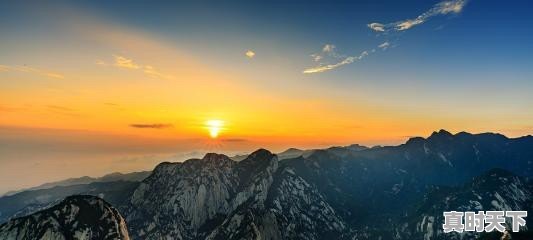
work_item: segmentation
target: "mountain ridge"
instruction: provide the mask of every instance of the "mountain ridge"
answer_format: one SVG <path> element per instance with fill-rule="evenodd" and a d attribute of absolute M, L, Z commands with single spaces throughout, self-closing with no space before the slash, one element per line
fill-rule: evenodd
<path fill-rule="evenodd" d="M 444 235 L 439 232 L 439 216 L 443 211 L 475 209 L 482 205 L 484 209 L 498 209 L 531 208 L 533 184 L 528 179 L 532 177 L 533 137 L 508 138 L 502 135 L 490 133 L 472 134 L 461 132 L 455 134 L 443 130 L 436 131 L 426 138 L 412 138 L 400 145 L 369 148 L 356 145 L 315 150 L 307 156 L 299 155 L 301 149 L 290 150 L 297 153 L 297 157 L 280 160 L 278 156 L 265 149 L 259 149 L 239 161 L 222 154 L 208 153 L 202 158 L 190 159 L 183 162 L 162 162 L 138 185 L 118 208 L 128 223 L 129 235 L 132 239 L 159 239 L 166 238 L 186 240 L 209 239 L 299 239 L 303 240 L 334 239 L 380 239 L 384 240 L 457 239 L 455 235 Z M 493 235 L 469 236 L 490 239 L 499 236 Z M 446 204 L 447 198 L 457 202 L 451 205 Z M 476 200 L 478 195 L 484 200 Z"/>

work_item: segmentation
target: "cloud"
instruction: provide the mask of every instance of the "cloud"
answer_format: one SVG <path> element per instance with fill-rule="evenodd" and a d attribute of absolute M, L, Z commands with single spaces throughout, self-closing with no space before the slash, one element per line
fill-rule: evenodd
<path fill-rule="evenodd" d="M 367 25 L 371 30 L 378 32 L 401 31 L 407 30 L 415 26 L 422 24 L 430 19 L 430 18 L 441 15 L 456 14 L 460 13 L 463 9 L 467 2 L 467 0 L 450 0 L 437 3 L 432 8 L 413 19 L 409 19 L 386 24 L 378 23 L 371 23 Z"/>
<path fill-rule="evenodd" d="M 114 66 L 121 68 L 134 69 L 138 69 L 141 67 L 135 63 L 134 62 L 132 59 L 129 59 L 125 57 L 116 55 L 113 55 L 115 62 Z"/>
<path fill-rule="evenodd" d="M 325 44 L 319 53 L 315 53 L 310 55 L 314 62 L 319 62 L 326 59 L 327 58 L 341 58 L 344 56 L 340 56 L 336 51 L 336 46 L 332 44 Z"/>
<path fill-rule="evenodd" d="M 321 55 L 317 54 L 312 54 L 311 56 L 313 59 L 313 61 L 318 62 L 323 58 Z"/>
<path fill-rule="evenodd" d="M 386 24 L 374 22 L 366 25 L 375 32 L 386 33 L 390 31 L 394 31 L 398 32 L 407 30 L 415 26 L 422 24 L 434 16 L 460 13 L 463 9 L 467 2 L 467 0 L 450 0 L 437 3 L 432 8 L 413 19 L 409 19 Z M 318 66 L 305 69 L 303 73 L 307 74 L 314 73 L 320 73 L 335 69 L 341 66 L 353 63 L 362 59 L 372 53 L 376 53 L 376 48 L 361 52 L 361 54 L 354 56 L 347 56 L 339 55 L 336 51 L 336 46 L 332 44 L 325 44 L 319 53 L 315 53 L 310 55 L 314 62 L 318 62 Z M 386 50 L 393 46 L 389 41 L 385 41 L 376 47 L 382 50 Z"/>
<path fill-rule="evenodd" d="M 0 72 L 6 72 L 13 71 L 26 73 L 30 73 L 50 78 L 59 79 L 64 79 L 64 75 L 58 73 L 45 70 L 38 68 L 26 66 L 27 65 L 21 66 L 14 66 L 0 65 Z"/>
<path fill-rule="evenodd" d="M 251 58 L 255 57 L 256 53 L 255 52 L 251 50 L 247 50 L 245 53 L 246 57 Z"/>
<path fill-rule="evenodd" d="M 48 105 L 47 107 L 51 109 L 63 111 L 67 111 L 72 112 L 70 111 L 75 111 L 74 109 L 62 106 L 52 105 Z"/>
<path fill-rule="evenodd" d="M 327 53 L 334 53 L 335 51 L 336 46 L 331 44 L 325 44 L 322 50 L 322 52 Z"/>
<path fill-rule="evenodd" d="M 309 68 L 304 70 L 303 73 L 309 74 L 310 73 L 319 73 L 334 69 L 341 66 L 353 63 L 353 62 L 358 61 L 369 55 L 368 51 L 363 51 L 360 55 L 347 57 L 341 61 L 334 64 L 320 65 L 316 67 Z"/>
<path fill-rule="evenodd" d="M 386 31 L 384 30 L 385 26 L 383 24 L 377 23 L 369 23 L 371 24 L 366 25 L 370 28 L 375 31 L 382 32 Z"/>
<path fill-rule="evenodd" d="M 247 142 L 248 140 L 249 139 L 239 138 L 227 138 L 225 139 L 221 139 L 221 141 L 226 142 Z"/>
<path fill-rule="evenodd" d="M 383 49 L 381 50 L 385 50 L 390 47 L 390 43 L 387 41 L 383 43 L 379 45 L 378 44 L 378 48 Z"/>
<path fill-rule="evenodd" d="M 142 65 L 137 63 L 133 60 L 123 56 L 117 55 L 112 55 L 114 59 L 114 64 L 112 65 L 118 68 L 122 68 L 132 70 L 140 70 L 146 75 L 152 78 L 167 79 L 169 79 L 174 78 L 170 75 L 168 75 L 156 70 L 156 68 L 150 65 Z M 98 60 L 94 63 L 101 66 L 108 66 L 108 64 L 104 61 L 102 60 Z"/>
<path fill-rule="evenodd" d="M 171 124 L 165 124 L 157 123 L 155 124 L 131 124 L 128 126 L 135 128 L 144 128 L 159 129 L 170 128 L 174 126 Z"/>
<path fill-rule="evenodd" d="M 344 56 L 337 53 L 335 45 L 327 44 L 322 48 L 321 53 L 316 53 L 311 55 L 314 61 L 320 64 L 317 66 L 308 68 L 302 71 L 306 74 L 320 73 L 335 69 L 344 65 L 347 65 L 357 61 L 360 61 L 371 53 L 376 51 L 374 49 L 370 51 L 366 51 L 366 50 L 355 56 Z M 329 62 L 320 62 L 319 61 L 327 58 L 332 61 Z"/>
<path fill-rule="evenodd" d="M 166 75 L 158 71 L 153 67 L 149 65 L 145 65 L 147 66 L 144 66 L 143 71 L 145 74 L 151 77 L 155 78 L 168 79 L 172 78 L 172 76 L 168 75 Z"/>

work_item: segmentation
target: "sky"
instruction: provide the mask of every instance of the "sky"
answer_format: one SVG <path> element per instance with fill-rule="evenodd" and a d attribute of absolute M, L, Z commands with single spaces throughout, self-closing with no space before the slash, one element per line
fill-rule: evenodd
<path fill-rule="evenodd" d="M 369 0 L 365 1 L 77 1 L 2 1 L 0 7 L 0 193 L 46 182 L 84 175 L 97 176 L 116 171 L 127 172 L 152 169 L 160 161 L 179 161 L 208 152 L 240 154 L 262 147 L 278 152 L 290 147 L 315 148 L 356 143 L 370 146 L 399 144 L 414 136 L 427 136 L 440 128 L 454 132 L 497 132 L 513 137 L 533 134 L 533 59 L 532 3 L 527 1 L 429 0 Z"/>

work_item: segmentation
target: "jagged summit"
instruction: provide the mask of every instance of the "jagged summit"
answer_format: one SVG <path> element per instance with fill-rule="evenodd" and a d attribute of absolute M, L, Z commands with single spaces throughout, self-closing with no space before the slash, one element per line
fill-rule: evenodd
<path fill-rule="evenodd" d="M 175 164 L 165 168 L 157 168 L 151 176 L 142 182 L 131 198 L 131 203 L 126 213 L 132 236 L 142 239 L 156 239 L 167 237 L 181 239 L 197 239 L 202 234 L 209 230 L 214 221 L 220 216 L 228 215 L 246 203 L 261 203 L 267 198 L 268 190 L 278 166 L 277 156 L 266 149 L 260 149 L 248 155 L 243 161 L 234 161 L 225 155 L 212 153 L 206 154 L 204 158 L 187 160 L 181 164 Z"/>
<path fill-rule="evenodd" d="M 406 142 L 407 145 L 412 144 L 419 144 L 423 143 L 427 141 L 437 143 L 435 142 L 439 142 L 450 141 L 454 139 L 469 140 L 476 138 L 480 138 L 488 140 L 505 140 L 509 138 L 502 134 L 489 132 L 483 133 L 479 133 L 475 134 L 463 131 L 453 134 L 445 129 L 441 129 L 441 130 L 433 132 L 430 136 L 426 138 L 419 136 L 410 137 Z M 517 139 L 524 138 L 528 138 L 528 136 L 524 136 Z"/>
<path fill-rule="evenodd" d="M 202 159 L 202 160 L 206 161 L 210 161 L 225 160 L 229 159 L 229 157 L 223 154 L 213 153 L 206 153 Z"/>
<path fill-rule="evenodd" d="M 427 139 L 427 140 L 432 141 L 442 141 L 451 140 L 454 136 L 453 134 L 443 129 L 442 129 L 437 132 L 433 132 Z"/>
<path fill-rule="evenodd" d="M 261 148 L 251 153 L 244 161 L 249 160 L 259 160 L 270 159 L 276 156 L 274 154 L 268 150 L 264 149 Z"/>
<path fill-rule="evenodd" d="M 219 167 L 233 164 L 234 161 L 227 156 L 223 154 L 212 153 L 208 153 L 201 159 L 197 161 L 208 164 L 204 167 Z M 187 161 L 183 164 L 189 164 Z M 196 160 L 191 160 L 194 161 Z"/>
<path fill-rule="evenodd" d="M 295 148 L 289 148 L 284 151 L 279 153 L 281 154 L 285 154 L 298 153 L 304 150 L 296 148 Z"/>
<path fill-rule="evenodd" d="M 424 143 L 426 139 L 422 137 L 412 137 L 407 140 L 406 145 L 418 144 L 422 144 Z"/>

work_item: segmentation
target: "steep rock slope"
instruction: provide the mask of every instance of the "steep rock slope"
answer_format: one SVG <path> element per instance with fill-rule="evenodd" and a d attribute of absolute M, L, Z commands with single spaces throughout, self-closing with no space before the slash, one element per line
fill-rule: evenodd
<path fill-rule="evenodd" d="M 475 212 L 482 211 L 514 211 L 518 210 L 529 211 L 533 210 L 533 185 L 524 178 L 515 175 L 510 172 L 500 169 L 492 169 L 484 174 L 475 178 L 461 187 L 434 187 L 425 197 L 416 210 L 408 214 L 408 216 L 400 221 L 401 225 L 397 230 L 397 234 L 402 239 L 431 239 L 435 240 L 444 239 L 470 239 L 483 236 L 479 234 L 471 232 L 455 233 L 443 233 L 442 226 L 444 222 L 443 211 L 471 211 Z M 530 222 L 532 217 L 526 218 L 526 222 Z M 520 231 L 527 231 L 527 225 Z"/>
<path fill-rule="evenodd" d="M 124 220 L 117 210 L 103 200 L 97 197 L 85 195 L 70 196 L 53 207 L 28 216 L 14 219 L 0 226 L 0 239 L 11 239 L 15 240 L 34 239 L 48 239 L 52 240 L 75 239 L 81 240 L 86 239 L 124 240 L 129 238 L 126 225 Z"/>
<path fill-rule="evenodd" d="M 269 192 L 268 197 L 264 203 L 253 202 L 243 205 L 225 219 L 223 223 L 210 233 L 206 239 L 215 240 L 232 239 L 236 240 L 241 239 L 324 239 L 330 238 L 335 239 L 340 239 L 342 233 L 348 230 L 346 224 L 342 219 L 327 202 L 317 189 L 295 174 L 291 168 L 279 169 L 275 176 L 275 180 Z"/>
<path fill-rule="evenodd" d="M 266 199 L 269 188 L 273 180 L 273 175 L 278 166 L 277 157 L 268 151 L 261 149 L 251 154 L 244 160 L 236 162 L 224 155 L 214 154 L 208 154 L 202 159 L 194 159 L 181 163 L 162 163 L 155 168 L 152 175 L 142 182 L 131 198 L 131 204 L 125 211 L 132 235 L 144 239 L 153 239 L 169 237 L 176 239 L 194 239 L 214 227 L 225 217 L 246 202 L 253 202 L 262 203 Z"/>
<path fill-rule="evenodd" d="M 9 196 L 0 197 L 0 223 L 5 222 L 12 218 L 23 216 L 48 208 L 58 203 L 66 197 L 72 195 L 89 195 L 98 196 L 106 200 L 114 206 L 121 206 L 125 204 L 133 192 L 137 187 L 140 182 L 120 181 L 112 182 L 96 182 L 88 184 L 84 184 L 68 186 L 58 186 L 47 189 L 41 189 L 37 190 L 25 191 Z"/>

